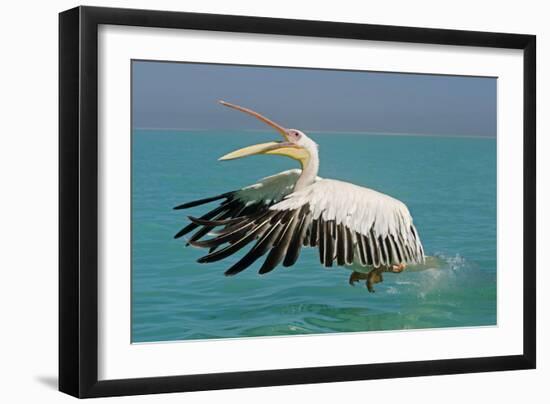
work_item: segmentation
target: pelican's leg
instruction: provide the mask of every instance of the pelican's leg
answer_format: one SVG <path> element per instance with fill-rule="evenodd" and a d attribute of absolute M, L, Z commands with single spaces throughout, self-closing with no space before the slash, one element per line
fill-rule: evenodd
<path fill-rule="evenodd" d="M 385 267 L 381 267 L 371 270 L 367 275 L 367 277 L 366 286 L 369 292 L 373 293 L 375 292 L 373 286 L 374 284 L 383 282 L 382 272 L 383 272 L 387 271 Z"/>
<path fill-rule="evenodd" d="M 382 273 L 389 270 L 385 267 L 381 267 L 372 269 L 368 273 L 353 271 L 349 278 L 349 284 L 353 286 L 361 280 L 366 280 L 365 284 L 370 293 L 374 292 L 373 285 L 379 283 L 383 281 Z"/>
<path fill-rule="evenodd" d="M 368 273 L 353 271 L 349 278 L 349 283 L 351 286 L 355 286 L 355 283 L 360 281 L 361 280 L 367 280 L 368 274 Z"/>

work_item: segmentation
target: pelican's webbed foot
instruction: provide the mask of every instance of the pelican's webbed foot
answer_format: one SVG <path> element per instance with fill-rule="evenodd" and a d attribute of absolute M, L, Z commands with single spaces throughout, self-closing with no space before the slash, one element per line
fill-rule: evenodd
<path fill-rule="evenodd" d="M 366 280 L 365 284 L 369 292 L 375 292 L 373 286 L 374 284 L 379 283 L 383 281 L 382 273 L 384 270 L 383 266 L 378 268 L 375 268 L 368 272 L 369 273 L 364 273 L 355 271 L 350 275 L 349 282 L 350 285 L 354 286 L 356 282 L 358 282 L 361 280 Z"/>
<path fill-rule="evenodd" d="M 391 266 L 390 271 L 391 272 L 395 273 L 399 273 L 404 271 L 406 267 L 406 264 L 402 263 L 396 265 L 395 264 Z"/>
<path fill-rule="evenodd" d="M 349 284 L 353 286 L 361 280 L 365 280 L 366 288 L 367 286 L 368 291 L 372 293 L 375 292 L 374 287 L 375 284 L 383 282 L 383 278 L 382 273 L 385 272 L 400 273 L 404 271 L 406 267 L 406 265 L 402 263 L 388 267 L 382 266 L 378 268 L 374 268 L 367 273 L 359 272 L 355 271 L 350 275 L 349 280 Z"/>

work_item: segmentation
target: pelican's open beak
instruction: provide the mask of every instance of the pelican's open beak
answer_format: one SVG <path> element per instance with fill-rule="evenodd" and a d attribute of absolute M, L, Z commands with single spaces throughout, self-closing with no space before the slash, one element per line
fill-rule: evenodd
<path fill-rule="evenodd" d="M 287 142 L 266 142 L 268 143 L 263 143 L 245 147 L 229 153 L 219 158 L 220 161 L 227 160 L 231 160 L 249 156 L 253 155 L 264 154 L 282 154 L 286 155 L 284 151 L 288 152 L 287 149 L 291 149 L 298 150 L 294 144 Z"/>
<path fill-rule="evenodd" d="M 294 143 L 290 142 L 288 134 L 285 128 L 262 115 L 252 110 L 233 104 L 224 101 L 220 101 L 220 104 L 248 114 L 256 118 L 277 130 L 282 135 L 285 140 L 284 142 L 270 142 L 249 146 L 232 152 L 223 156 L 218 160 L 230 160 L 253 155 L 264 154 L 283 155 L 301 161 L 306 157 L 307 152 L 302 148 Z"/>
<path fill-rule="evenodd" d="M 250 109 L 246 108 L 220 100 L 219 103 L 223 105 L 237 110 L 248 114 L 256 118 L 277 130 L 283 137 L 286 141 L 290 140 L 287 133 L 287 129 L 278 124 L 262 115 Z"/>

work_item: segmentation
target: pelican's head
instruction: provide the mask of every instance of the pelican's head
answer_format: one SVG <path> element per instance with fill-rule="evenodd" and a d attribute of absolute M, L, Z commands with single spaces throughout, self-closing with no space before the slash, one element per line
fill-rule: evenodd
<path fill-rule="evenodd" d="M 287 129 L 256 112 L 252 110 L 233 104 L 223 101 L 219 101 L 223 105 L 240 111 L 255 117 L 278 131 L 284 139 L 284 141 L 276 141 L 258 144 L 246 147 L 232 152 L 223 156 L 218 160 L 230 160 L 253 155 L 263 154 L 287 156 L 300 162 L 302 168 L 305 167 L 313 155 L 317 156 L 317 144 L 300 130 L 292 129 Z"/>

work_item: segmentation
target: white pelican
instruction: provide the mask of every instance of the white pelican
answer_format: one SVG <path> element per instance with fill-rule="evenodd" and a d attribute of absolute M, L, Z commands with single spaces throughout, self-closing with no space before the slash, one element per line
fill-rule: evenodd
<path fill-rule="evenodd" d="M 255 243 L 238 261 L 225 271 L 225 275 L 234 275 L 242 271 L 267 254 L 258 273 L 263 274 L 271 271 L 282 262 L 283 266 L 291 266 L 296 263 L 302 246 L 317 247 L 321 264 L 329 268 L 335 263 L 339 266 L 349 266 L 353 271 L 348 281 L 351 285 L 362 279 L 372 293 L 374 284 L 382 281 L 382 272 L 402 272 L 408 264 L 422 264 L 425 259 L 422 245 L 408 209 L 401 201 L 371 189 L 340 181 L 318 177 L 319 164 L 318 145 L 300 130 L 285 128 L 253 110 L 226 102 L 219 101 L 223 105 L 251 115 L 277 130 L 285 140 L 281 142 L 269 142 L 246 147 L 224 155 L 218 160 L 228 160 L 261 154 L 286 156 L 299 162 L 301 169 L 288 170 L 263 179 L 252 185 L 219 195 L 178 205 L 175 209 L 184 209 L 216 201 L 222 201 L 219 205 L 199 218 L 189 217 L 191 223 L 176 234 L 176 239 L 196 230 L 186 244 L 210 249 L 208 254 L 198 259 L 198 263 L 207 263 L 221 260 L 239 251 L 251 243 Z M 205 240 L 201 239 L 210 232 L 215 237 Z"/>

